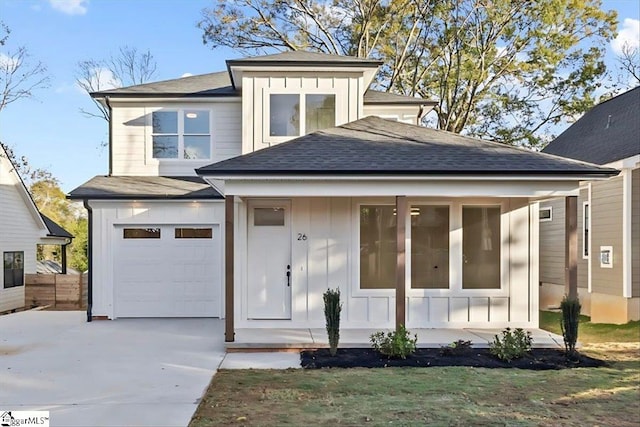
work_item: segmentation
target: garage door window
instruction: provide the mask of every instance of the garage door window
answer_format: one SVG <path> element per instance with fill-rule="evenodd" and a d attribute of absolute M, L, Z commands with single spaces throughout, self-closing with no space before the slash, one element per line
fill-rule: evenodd
<path fill-rule="evenodd" d="M 175 239 L 210 239 L 213 237 L 211 228 L 175 228 Z"/>
<path fill-rule="evenodd" d="M 160 228 L 125 228 L 123 231 L 123 239 L 160 239 L 161 235 L 160 232 Z"/>

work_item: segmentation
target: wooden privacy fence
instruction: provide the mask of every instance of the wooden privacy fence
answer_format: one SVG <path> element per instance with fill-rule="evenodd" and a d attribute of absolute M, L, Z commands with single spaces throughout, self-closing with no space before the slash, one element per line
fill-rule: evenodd
<path fill-rule="evenodd" d="M 86 308 L 87 298 L 87 273 L 83 274 L 27 274 L 25 277 L 25 305 L 27 308 L 47 305 L 64 310 L 76 310 Z"/>

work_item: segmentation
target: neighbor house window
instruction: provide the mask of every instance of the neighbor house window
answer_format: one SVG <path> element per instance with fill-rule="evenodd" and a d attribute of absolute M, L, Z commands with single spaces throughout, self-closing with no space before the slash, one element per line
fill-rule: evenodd
<path fill-rule="evenodd" d="M 583 237 L 582 241 L 583 245 L 582 251 L 584 260 L 589 258 L 590 236 L 590 204 L 587 202 L 583 202 Z"/>
<path fill-rule="evenodd" d="M 335 126 L 336 107 L 335 106 L 335 95 L 331 94 L 306 94 L 304 97 L 298 94 L 271 94 L 269 98 L 269 136 L 274 137 L 283 137 L 298 136 Z"/>
<path fill-rule="evenodd" d="M 449 289 L 449 206 L 428 206 L 412 206 L 410 210 L 411 218 L 411 287 L 419 289 Z"/>
<path fill-rule="evenodd" d="M 4 276 L 4 288 L 10 288 L 24 285 L 24 252 L 3 252 Z"/>
<path fill-rule="evenodd" d="M 160 159 L 211 159 L 211 141 L 209 111 L 205 110 L 178 110 L 176 111 L 157 111 L 152 113 L 152 146 L 153 158 Z"/>
<path fill-rule="evenodd" d="M 463 263 L 463 289 L 499 289 L 501 284 L 500 269 L 501 251 L 500 206 L 463 206 L 462 213 Z"/>
<path fill-rule="evenodd" d="M 157 239 L 161 238 L 161 233 L 160 228 L 124 228 L 123 233 L 123 239 Z"/>
<path fill-rule="evenodd" d="M 360 242 L 360 289 L 391 289 L 395 287 L 395 279 L 397 259 L 396 226 L 396 214 L 393 206 L 379 205 L 361 205 L 359 210 Z"/>
<path fill-rule="evenodd" d="M 539 210 L 539 218 L 540 222 L 548 222 L 552 221 L 552 207 L 541 207 Z"/>
<path fill-rule="evenodd" d="M 212 239 L 212 228 L 175 228 L 175 239 Z"/>

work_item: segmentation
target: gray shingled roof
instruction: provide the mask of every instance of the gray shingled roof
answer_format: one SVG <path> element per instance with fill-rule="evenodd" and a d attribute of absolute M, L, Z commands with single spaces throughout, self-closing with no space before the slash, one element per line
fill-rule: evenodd
<path fill-rule="evenodd" d="M 72 199 L 117 200 L 139 199 L 143 200 L 154 199 L 217 199 L 223 197 L 199 177 L 170 177 L 148 176 L 97 176 L 69 193 L 68 198 Z"/>
<path fill-rule="evenodd" d="M 74 236 L 58 224 L 45 215 L 41 213 L 40 214 L 46 226 L 49 231 L 48 236 L 55 237 L 69 238 L 73 240 Z"/>
<path fill-rule="evenodd" d="M 598 164 L 605 164 L 640 154 L 640 86 L 601 103 L 590 110 L 581 118 L 545 147 L 542 152 Z"/>
<path fill-rule="evenodd" d="M 241 92 L 232 88 L 228 72 L 218 72 L 208 74 L 186 77 L 114 89 L 91 93 L 92 97 L 99 98 L 106 96 L 131 97 L 225 97 L 234 96 L 241 97 Z M 436 102 L 429 100 L 368 89 L 364 97 L 364 104 L 399 105 L 430 105 Z"/>
<path fill-rule="evenodd" d="M 311 175 L 362 174 L 398 174 L 402 175 L 429 174 L 469 175 L 486 174 L 519 174 L 523 175 L 560 174 L 581 176 L 590 175 L 606 176 L 618 174 L 617 170 L 496 143 L 463 136 L 448 132 L 386 120 L 376 117 L 368 117 L 341 126 L 316 132 L 278 145 L 200 168 L 196 172 L 201 175 L 305 174 Z"/>
<path fill-rule="evenodd" d="M 228 66 L 247 65 L 290 65 L 294 64 L 303 65 L 311 65 L 315 64 L 319 65 L 362 66 L 372 66 L 376 67 L 382 65 L 382 61 L 342 55 L 335 55 L 323 53 L 303 51 L 288 51 L 275 54 L 235 59 L 226 61 Z"/>
<path fill-rule="evenodd" d="M 168 80 L 102 91 L 91 93 L 92 98 L 103 97 L 108 95 L 127 96 L 168 97 L 174 96 L 183 97 L 208 97 L 231 96 L 240 96 L 240 93 L 233 89 L 227 71 L 191 76 Z"/>

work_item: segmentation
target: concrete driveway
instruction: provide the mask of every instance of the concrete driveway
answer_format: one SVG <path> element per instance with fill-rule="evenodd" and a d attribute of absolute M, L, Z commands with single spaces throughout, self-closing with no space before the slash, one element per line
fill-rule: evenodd
<path fill-rule="evenodd" d="M 224 357 L 223 332 L 223 321 L 215 319 L 123 319 L 85 323 L 86 315 L 82 312 L 27 311 L 0 317 L 0 410 L 49 410 L 50 426 L 187 426 L 203 393 Z"/>

